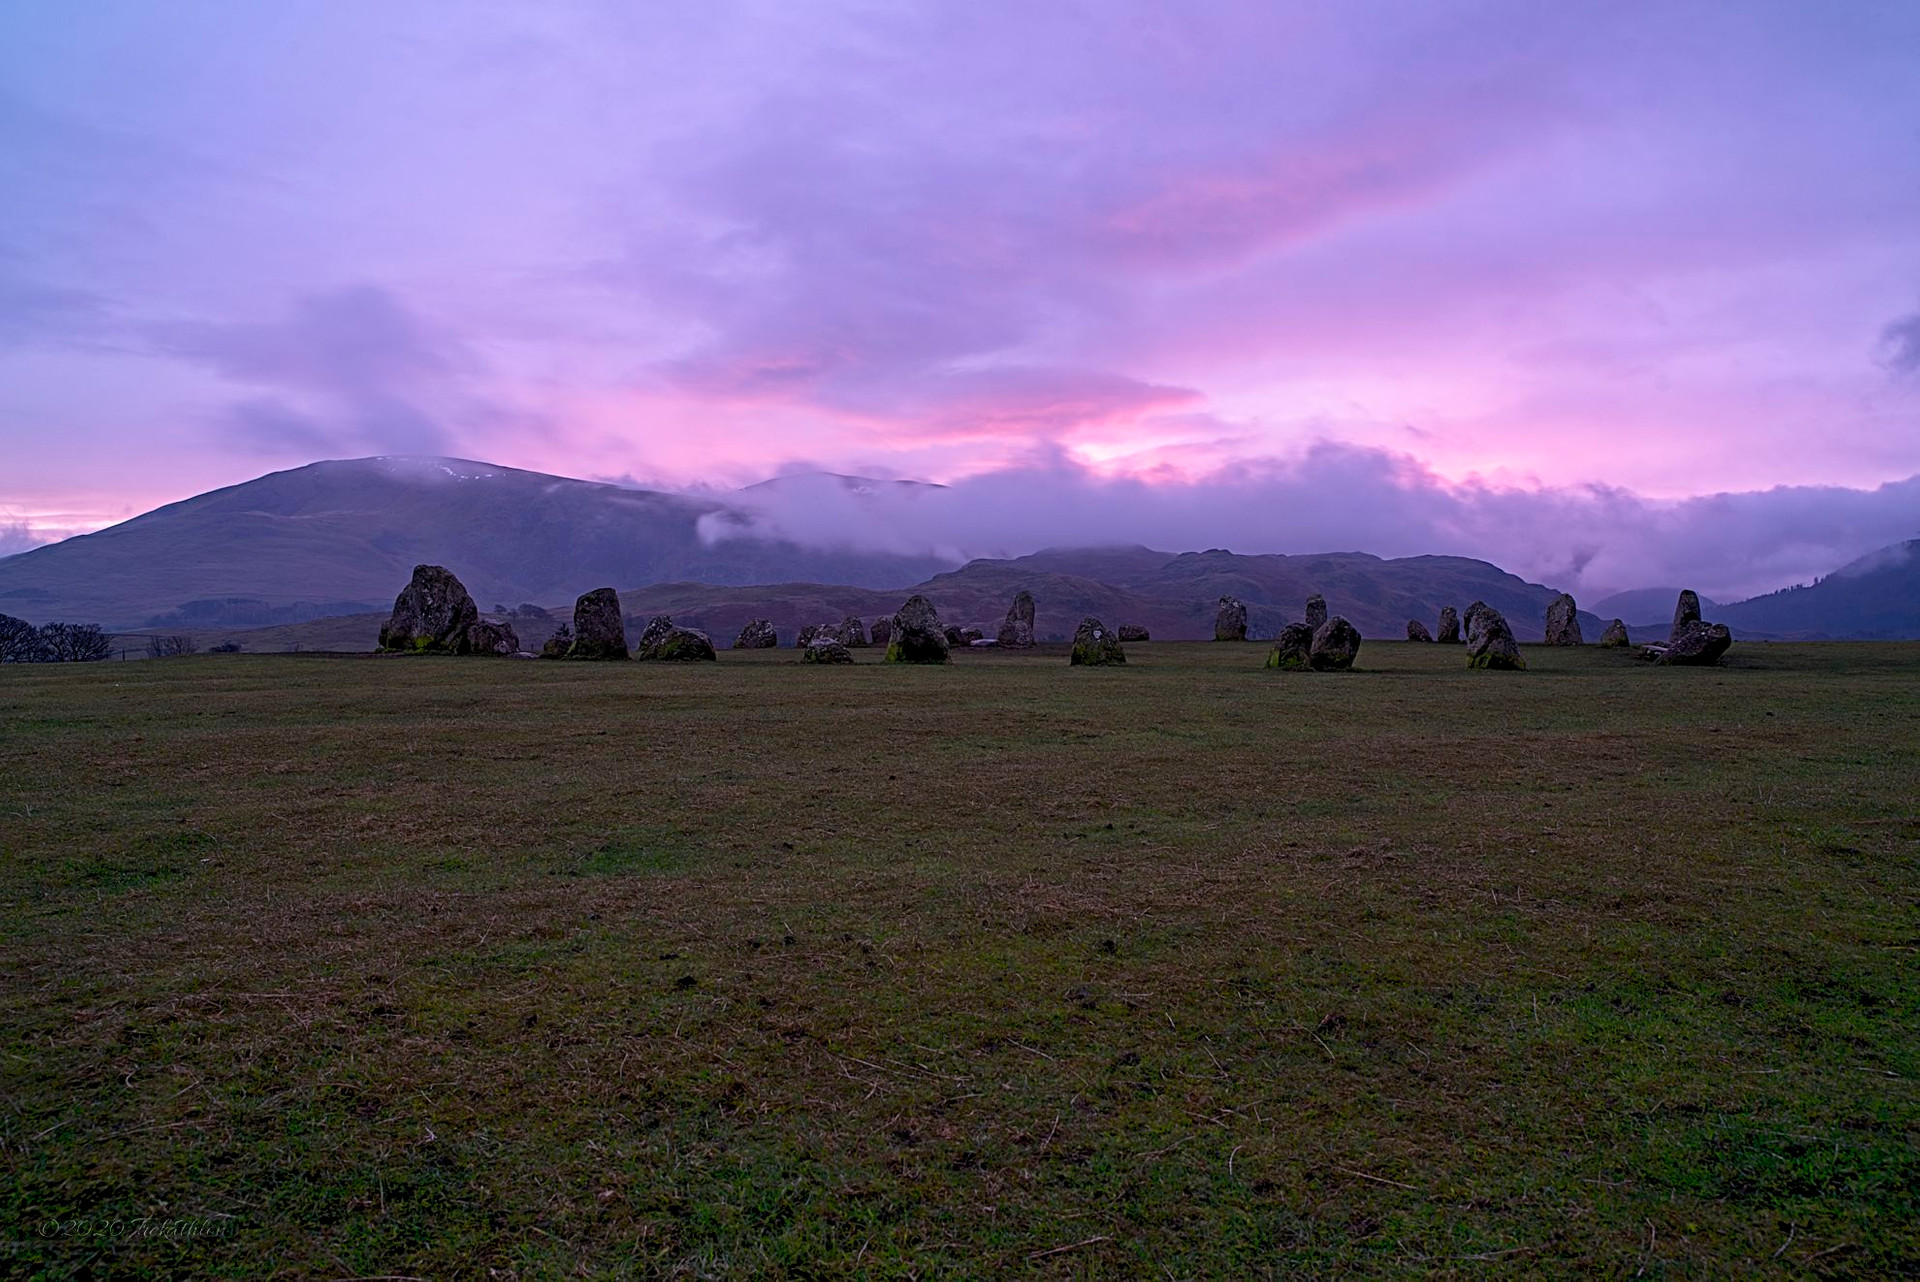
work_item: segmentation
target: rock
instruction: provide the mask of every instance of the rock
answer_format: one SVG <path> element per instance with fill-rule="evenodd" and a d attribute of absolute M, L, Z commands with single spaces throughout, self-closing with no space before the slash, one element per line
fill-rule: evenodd
<path fill-rule="evenodd" d="M 742 628 L 731 648 L 740 649 L 777 648 L 777 633 L 768 619 L 756 619 L 749 622 Z"/>
<path fill-rule="evenodd" d="M 942 634 L 950 647 L 965 644 L 961 627 L 957 625 L 946 625 L 942 630 Z"/>
<path fill-rule="evenodd" d="M 1476 669 L 1505 670 L 1524 670 L 1526 665 L 1509 626 L 1501 613 L 1477 601 L 1468 611 L 1468 667 Z"/>
<path fill-rule="evenodd" d="M 635 648 L 640 659 L 649 660 L 657 658 L 657 649 L 675 627 L 669 615 L 657 615 L 650 618 L 642 630 Z"/>
<path fill-rule="evenodd" d="M 459 653 L 465 645 L 470 626 L 479 619 L 477 607 L 460 580 L 442 566 L 416 565 L 409 583 L 397 597 L 390 618 L 380 631 L 378 645 L 383 651 Z"/>
<path fill-rule="evenodd" d="M 643 656 L 658 661 L 717 661 L 717 654 L 712 642 L 706 633 L 697 629 L 674 626 Z"/>
<path fill-rule="evenodd" d="M 1360 647 L 1362 638 L 1352 624 L 1341 616 L 1331 616 L 1314 633 L 1309 649 L 1308 666 L 1315 671 L 1344 671 L 1350 669 Z"/>
<path fill-rule="evenodd" d="M 1701 610 L 1698 596 L 1692 589 L 1680 591 L 1670 631 L 1669 645 L 1678 640 L 1684 629 L 1693 624 L 1701 622 Z"/>
<path fill-rule="evenodd" d="M 1087 617 L 1079 625 L 1074 635 L 1069 666 L 1091 666 L 1125 664 L 1126 658 L 1117 634 L 1106 628 L 1097 618 Z"/>
<path fill-rule="evenodd" d="M 861 619 L 853 615 L 847 615 L 833 632 L 833 638 L 844 646 L 851 648 L 863 648 L 869 645 L 868 635 Z"/>
<path fill-rule="evenodd" d="M 1716 664 L 1732 645 L 1731 632 L 1725 624 L 1709 624 L 1696 619 L 1681 629 L 1660 652 L 1656 661 L 1664 665 L 1702 666 Z"/>
<path fill-rule="evenodd" d="M 519 641 L 511 626 L 503 622 L 481 619 L 469 625 L 461 652 L 471 654 L 512 655 L 519 651 Z"/>
<path fill-rule="evenodd" d="M 973 640 L 968 643 L 969 648 L 999 648 L 999 641 L 995 638 L 983 638 Z"/>
<path fill-rule="evenodd" d="M 573 640 L 572 626 L 562 623 L 545 642 L 539 656 L 544 659 L 558 659 L 565 658 Z"/>
<path fill-rule="evenodd" d="M 1457 644 L 1462 641 L 1459 616 L 1454 607 L 1446 606 L 1441 609 L 1439 617 L 1439 629 L 1437 642 Z"/>
<path fill-rule="evenodd" d="M 892 663 L 945 663 L 949 661 L 950 644 L 940 623 L 936 609 L 926 597 L 917 594 L 909 598 L 892 618 L 885 661 Z"/>
<path fill-rule="evenodd" d="M 1575 599 L 1570 593 L 1560 593 L 1549 605 L 1546 613 L 1545 644 L 1559 646 L 1577 646 L 1584 644 Z"/>
<path fill-rule="evenodd" d="M 802 627 L 797 634 L 795 640 L 795 647 L 803 650 L 822 634 L 830 634 L 835 630 L 835 626 L 830 624 L 810 624 Z"/>
<path fill-rule="evenodd" d="M 1265 662 L 1267 668 L 1286 670 L 1304 670 L 1308 667 L 1314 633 L 1302 623 L 1291 623 L 1282 628 Z"/>
<path fill-rule="evenodd" d="M 1308 597 L 1305 605 L 1304 624 L 1317 635 L 1318 631 L 1328 620 L 1328 609 L 1322 594 L 1315 593 Z"/>
<path fill-rule="evenodd" d="M 816 635 L 803 651 L 801 660 L 806 663 L 829 664 L 851 664 L 855 661 L 847 645 L 830 635 Z"/>
<path fill-rule="evenodd" d="M 630 657 L 618 596 L 613 588 L 598 588 L 583 595 L 576 601 L 571 632 L 571 643 L 566 653 L 566 658 L 589 660 L 624 660 Z"/>
<path fill-rule="evenodd" d="M 1616 618 L 1605 628 L 1597 644 L 1604 648 L 1625 648 L 1631 644 L 1626 627 L 1621 619 Z"/>
<path fill-rule="evenodd" d="M 1231 596 L 1222 596 L 1219 600 L 1216 616 L 1214 640 L 1219 641 L 1243 641 L 1247 639 L 1248 616 L 1246 604 Z"/>
<path fill-rule="evenodd" d="M 1418 620 L 1410 620 L 1407 625 L 1407 639 L 1412 642 L 1432 643 L 1434 638 L 1423 623 Z"/>
<path fill-rule="evenodd" d="M 890 616 L 875 619 L 870 629 L 870 636 L 872 644 L 876 646 L 884 646 L 888 644 L 890 637 L 892 621 Z"/>
<path fill-rule="evenodd" d="M 1463 638 L 1468 645 L 1473 644 L 1474 622 L 1477 614 L 1492 610 L 1483 601 L 1475 600 L 1462 615 L 1461 622 Z"/>
<path fill-rule="evenodd" d="M 959 644 L 970 646 L 979 642 L 985 638 L 984 630 L 976 626 L 968 626 L 960 629 L 960 635 Z"/>
<path fill-rule="evenodd" d="M 1004 648 L 1030 648 L 1035 644 L 1034 633 L 1035 601 L 1030 591 L 1021 590 L 1016 595 L 996 635 L 997 644 Z"/>
<path fill-rule="evenodd" d="M 1139 625 L 1121 625 L 1118 630 L 1118 636 L 1121 643 L 1134 642 L 1145 642 L 1150 640 L 1149 629 Z"/>

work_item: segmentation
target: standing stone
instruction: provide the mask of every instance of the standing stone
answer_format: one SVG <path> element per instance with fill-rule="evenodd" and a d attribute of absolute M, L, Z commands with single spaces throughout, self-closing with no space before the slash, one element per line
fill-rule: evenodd
<path fill-rule="evenodd" d="M 1575 599 L 1570 593 L 1560 593 L 1549 605 L 1546 613 L 1545 644 L 1557 646 L 1577 646 L 1584 644 Z"/>
<path fill-rule="evenodd" d="M 741 649 L 773 648 L 777 646 L 777 633 L 768 619 L 756 619 L 747 623 L 738 634 L 732 648 Z"/>
<path fill-rule="evenodd" d="M 870 637 L 873 645 L 884 647 L 889 643 L 892 621 L 891 616 L 884 616 L 874 620 L 870 630 Z"/>
<path fill-rule="evenodd" d="M 1097 619 L 1089 616 L 1084 619 L 1075 632 L 1070 659 L 1070 666 L 1122 665 L 1126 662 L 1125 655 L 1117 635 L 1106 627 Z"/>
<path fill-rule="evenodd" d="M 563 623 L 546 639 L 539 656 L 544 659 L 561 659 L 566 657 L 573 641 L 573 634 L 571 626 Z"/>
<path fill-rule="evenodd" d="M 1314 635 L 1303 623 L 1291 623 L 1282 628 L 1265 662 L 1265 667 L 1283 670 L 1305 670 L 1309 665 L 1310 653 Z"/>
<path fill-rule="evenodd" d="M 945 625 L 941 632 L 950 647 L 965 644 L 961 626 L 955 624 Z"/>
<path fill-rule="evenodd" d="M 1248 612 L 1244 603 L 1232 596 L 1222 596 L 1219 600 L 1216 616 L 1214 640 L 1219 641 L 1243 641 L 1247 640 Z"/>
<path fill-rule="evenodd" d="M 717 661 L 717 653 L 709 636 L 701 630 L 675 626 L 669 629 L 644 657 L 660 661 Z"/>
<path fill-rule="evenodd" d="M 1465 641 L 1469 645 L 1473 644 L 1475 621 L 1477 615 L 1492 610 L 1484 601 L 1476 600 L 1466 609 L 1461 621 Z"/>
<path fill-rule="evenodd" d="M 996 635 L 997 644 L 1004 648 L 1030 648 L 1035 644 L 1034 633 L 1035 601 L 1030 591 L 1021 590 L 1016 595 Z"/>
<path fill-rule="evenodd" d="M 640 634 L 636 647 L 639 659 L 650 660 L 658 657 L 656 653 L 659 646 L 673 630 L 675 625 L 669 615 L 657 615 L 650 618 Z"/>
<path fill-rule="evenodd" d="M 1315 671 L 1344 671 L 1350 669 L 1360 647 L 1362 639 L 1356 628 L 1342 616 L 1331 616 L 1314 633 L 1309 649 L 1308 666 Z"/>
<path fill-rule="evenodd" d="M 1508 623 L 1499 612 L 1477 601 L 1468 611 L 1468 667 L 1475 669 L 1506 670 L 1524 670 L 1526 665 Z"/>
<path fill-rule="evenodd" d="M 848 647 L 831 635 L 816 635 L 803 651 L 802 658 L 804 663 L 825 664 L 851 664 L 855 661 Z"/>
<path fill-rule="evenodd" d="M 624 660 L 630 657 L 617 593 L 611 588 L 598 588 L 579 597 L 574 608 L 571 644 L 566 653 L 568 659 L 602 660 Z"/>
<path fill-rule="evenodd" d="M 503 622 L 481 619 L 469 625 L 461 649 L 462 654 L 512 655 L 519 651 L 519 641 L 511 626 Z"/>
<path fill-rule="evenodd" d="M 1150 640 L 1149 629 L 1139 625 L 1121 625 L 1118 630 L 1119 639 L 1122 643 L 1133 642 L 1145 642 Z"/>
<path fill-rule="evenodd" d="M 908 599 L 892 619 L 885 661 L 892 663 L 922 663 L 941 664 L 949 661 L 950 646 L 934 606 L 926 597 L 916 594 Z"/>
<path fill-rule="evenodd" d="M 1709 624 L 1695 619 L 1683 627 L 1655 657 L 1657 662 L 1664 665 L 1704 666 L 1718 663 L 1732 644 L 1731 632 L 1725 624 Z"/>
<path fill-rule="evenodd" d="M 833 632 L 833 639 L 838 641 L 841 645 L 851 648 L 863 648 L 869 645 L 868 637 L 862 620 L 853 615 L 847 615 Z"/>
<path fill-rule="evenodd" d="M 1440 643 L 1458 644 L 1462 641 L 1459 615 L 1454 607 L 1446 606 L 1441 609 L 1439 616 L 1439 630 L 1437 640 Z"/>
<path fill-rule="evenodd" d="M 1432 643 L 1434 638 L 1422 622 L 1418 620 L 1409 620 L 1407 627 L 1407 639 L 1412 642 Z"/>
<path fill-rule="evenodd" d="M 1616 617 L 1606 628 L 1599 639 L 1598 646 L 1605 648 L 1625 648 L 1631 644 L 1627 629 L 1622 620 Z"/>
<path fill-rule="evenodd" d="M 829 633 L 833 631 L 833 626 L 825 624 L 810 624 L 802 627 L 797 634 L 795 640 L 796 648 L 804 649 L 823 633 Z"/>
<path fill-rule="evenodd" d="M 1319 629 L 1328 621 L 1328 609 L 1322 594 L 1315 593 L 1309 596 L 1305 604 L 1304 622 L 1307 627 L 1317 634 Z"/>
<path fill-rule="evenodd" d="M 460 581 L 441 565 L 416 565 L 409 583 L 397 597 L 389 620 L 379 633 L 379 648 L 384 651 L 421 652 L 463 652 L 469 628 L 479 617 L 476 605 Z"/>
<path fill-rule="evenodd" d="M 1701 610 L 1698 596 L 1692 589 L 1681 590 L 1678 598 L 1670 631 L 1669 644 L 1676 642 L 1685 628 L 1701 622 Z"/>

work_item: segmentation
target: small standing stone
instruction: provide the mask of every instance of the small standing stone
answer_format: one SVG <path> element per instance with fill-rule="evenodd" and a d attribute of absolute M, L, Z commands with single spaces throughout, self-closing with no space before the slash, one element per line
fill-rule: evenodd
<path fill-rule="evenodd" d="M 847 648 L 863 648 L 869 645 L 867 633 L 861 619 L 853 615 L 847 615 L 833 633 L 833 638 Z"/>
<path fill-rule="evenodd" d="M 470 654 L 509 655 L 517 653 L 519 649 L 519 641 L 510 624 L 480 618 L 468 626 L 461 652 Z"/>
<path fill-rule="evenodd" d="M 566 657 L 573 641 L 573 635 L 571 625 L 562 623 L 545 642 L 539 656 L 544 659 L 561 659 Z"/>
<path fill-rule="evenodd" d="M 1504 670 L 1524 670 L 1526 665 L 1509 625 L 1499 612 L 1477 601 L 1468 611 L 1468 667 L 1475 669 Z"/>
<path fill-rule="evenodd" d="M 660 661 L 717 661 L 717 652 L 706 632 L 691 628 L 675 626 L 670 628 L 645 657 Z"/>
<path fill-rule="evenodd" d="M 872 645 L 885 647 L 889 642 L 891 632 L 892 620 L 890 616 L 884 616 L 874 620 L 870 629 L 870 636 Z"/>
<path fill-rule="evenodd" d="M 1030 591 L 1021 590 L 1016 595 L 996 635 L 997 644 L 1003 648 L 1030 648 L 1035 644 L 1034 633 L 1035 601 Z"/>
<path fill-rule="evenodd" d="M 1086 617 L 1075 631 L 1070 659 L 1070 666 L 1122 665 L 1127 661 L 1118 636 L 1094 617 Z"/>
<path fill-rule="evenodd" d="M 1423 623 L 1417 619 L 1408 621 L 1407 628 L 1407 639 L 1412 642 L 1432 643 L 1434 638 Z"/>
<path fill-rule="evenodd" d="M 803 649 L 802 662 L 814 664 L 851 664 L 855 662 L 849 648 L 839 640 L 827 635 L 818 635 Z"/>
<path fill-rule="evenodd" d="M 1439 629 L 1437 639 L 1439 643 L 1458 644 L 1462 641 L 1459 614 L 1453 606 L 1446 606 L 1441 609 L 1439 616 Z"/>
<path fill-rule="evenodd" d="M 1309 647 L 1308 666 L 1315 671 L 1344 671 L 1350 669 L 1360 647 L 1362 639 L 1356 628 L 1342 616 L 1331 616 L 1315 632 Z"/>
<path fill-rule="evenodd" d="M 1216 614 L 1214 640 L 1219 641 L 1243 641 L 1247 639 L 1248 616 L 1247 607 L 1238 599 L 1230 595 L 1220 597 Z"/>
<path fill-rule="evenodd" d="M 1571 594 L 1561 593 L 1549 604 L 1546 614 L 1545 637 L 1546 644 L 1557 646 L 1577 646 L 1584 644 L 1575 599 Z"/>
<path fill-rule="evenodd" d="M 777 646 L 777 633 L 770 621 L 766 619 L 755 619 L 746 624 L 737 636 L 732 648 L 741 649 L 773 648 Z"/>
<path fill-rule="evenodd" d="M 1329 615 L 1328 608 L 1323 596 L 1317 592 L 1306 598 L 1304 620 L 1306 626 L 1315 633 L 1328 621 Z"/>
<path fill-rule="evenodd" d="M 1267 668 L 1286 670 L 1304 670 L 1308 668 L 1311 648 L 1314 635 L 1303 623 L 1291 623 L 1282 628 L 1265 662 Z"/>
<path fill-rule="evenodd" d="M 1627 648 L 1631 643 L 1626 626 L 1621 619 L 1616 618 L 1606 626 L 1597 644 L 1604 648 Z"/>
<path fill-rule="evenodd" d="M 1121 625 L 1118 630 L 1119 639 L 1122 643 L 1135 642 L 1145 642 L 1150 640 L 1149 629 L 1140 625 Z"/>
<path fill-rule="evenodd" d="M 656 659 L 658 647 L 673 630 L 675 625 L 669 615 L 657 615 L 650 618 L 642 630 L 637 643 L 638 657 L 644 660 Z"/>

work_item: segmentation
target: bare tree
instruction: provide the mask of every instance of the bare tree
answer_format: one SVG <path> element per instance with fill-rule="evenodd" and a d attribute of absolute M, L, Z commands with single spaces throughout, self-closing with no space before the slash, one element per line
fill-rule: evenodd
<path fill-rule="evenodd" d="M 197 653 L 199 646 L 188 636 L 184 635 L 152 636 L 148 642 L 147 651 L 149 658 L 161 658 L 182 656 Z"/>
<path fill-rule="evenodd" d="M 41 627 L 39 633 L 49 661 L 64 662 L 85 662 L 105 660 L 111 655 L 111 641 L 98 624 L 82 624 L 59 622 L 51 622 Z"/>
<path fill-rule="evenodd" d="M 0 662 L 23 663 L 45 661 L 47 657 L 40 630 L 26 621 L 0 613 Z"/>

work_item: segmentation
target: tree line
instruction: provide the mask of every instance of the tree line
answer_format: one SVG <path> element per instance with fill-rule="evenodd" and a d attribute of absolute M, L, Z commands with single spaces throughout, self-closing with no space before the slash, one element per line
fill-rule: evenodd
<path fill-rule="evenodd" d="M 112 639 L 98 624 L 52 622 L 38 626 L 11 616 L 0 614 L 0 663 L 73 662 L 101 661 L 110 657 L 113 648 Z M 189 637 L 182 636 L 156 636 L 147 639 L 148 656 L 157 658 L 194 653 L 197 648 Z"/>

